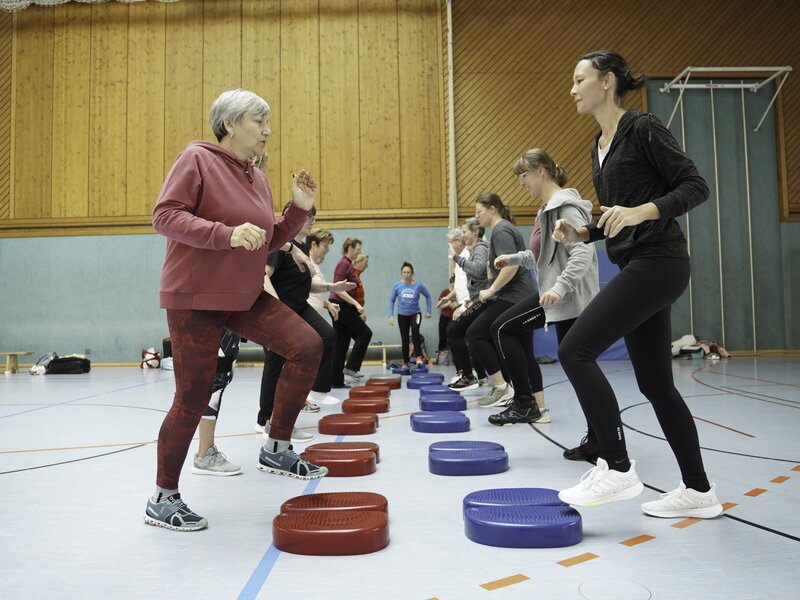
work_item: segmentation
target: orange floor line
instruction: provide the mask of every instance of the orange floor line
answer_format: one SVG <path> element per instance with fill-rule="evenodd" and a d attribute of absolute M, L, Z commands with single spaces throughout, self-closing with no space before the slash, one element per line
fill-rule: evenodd
<path fill-rule="evenodd" d="M 723 511 L 726 511 L 738 505 L 737 504 L 737 503 L 730 502 L 726 502 L 722 504 L 723 507 Z"/>
<path fill-rule="evenodd" d="M 727 426 L 715 422 L 710 420 L 695 416 L 693 416 L 694 419 L 723 428 L 728 430 L 751 438 L 755 438 L 755 436 Z"/>
<path fill-rule="evenodd" d="M 512 576 L 479 585 L 488 591 L 492 591 L 528 580 L 530 578 L 522 574 L 517 574 Z"/>
<path fill-rule="evenodd" d="M 633 538 L 619 542 L 620 544 L 632 547 L 652 540 L 656 538 L 653 536 L 644 534 L 644 535 L 637 536 Z"/>
<path fill-rule="evenodd" d="M 688 527 L 697 523 L 701 521 L 701 519 L 693 518 L 689 518 L 676 523 L 675 523 L 670 526 L 680 529 Z"/>
<path fill-rule="evenodd" d="M 762 488 L 755 488 L 743 494 L 746 496 L 755 497 L 767 492 L 767 490 Z"/>
<path fill-rule="evenodd" d="M 771 480 L 772 483 L 780 484 L 790 479 L 790 477 L 784 476 L 779 476 Z"/>
<path fill-rule="evenodd" d="M 790 470 L 795 471 L 800 471 L 800 465 L 796 465 Z"/>
<path fill-rule="evenodd" d="M 565 567 L 569 567 L 598 558 L 600 557 L 596 554 L 590 553 L 585 553 L 561 561 L 557 561 L 557 565 L 558 564 Z"/>

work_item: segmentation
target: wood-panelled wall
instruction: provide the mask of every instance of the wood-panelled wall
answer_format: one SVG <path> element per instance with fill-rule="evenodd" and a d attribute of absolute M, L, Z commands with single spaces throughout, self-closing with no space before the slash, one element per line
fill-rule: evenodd
<path fill-rule="evenodd" d="M 325 224 L 382 225 L 446 223 L 447 209 L 443 169 L 444 134 L 439 0 L 182 0 L 176 3 L 147 2 L 88 5 L 71 3 L 51 8 L 32 7 L 14 14 L 0 13 L 0 134 L 0 205 L 0 235 L 72 234 L 147 231 L 151 209 L 175 156 L 193 139 L 214 139 L 207 120 L 209 105 L 222 90 L 243 86 L 264 96 L 273 110 L 268 169 L 277 209 L 287 200 L 291 173 L 305 167 L 321 179 L 318 207 Z"/>
<path fill-rule="evenodd" d="M 795 0 L 765 0 L 756 4 L 746 0 L 678 0 L 638 3 L 627 0 L 562 0 L 557 2 L 506 0 L 455 0 L 452 4 L 453 18 L 458 206 L 462 217 L 471 213 L 476 195 L 485 190 L 497 191 L 519 215 L 529 215 L 537 208 L 512 175 L 511 168 L 518 156 L 529 147 L 545 147 L 567 171 L 571 184 L 586 197 L 596 200 L 590 176 L 590 149 L 597 127 L 593 118 L 577 115 L 569 94 L 574 66 L 579 56 L 591 50 L 614 49 L 630 60 L 634 71 L 672 78 L 688 66 L 792 66 L 797 70 L 789 76 L 778 102 L 778 125 L 782 119 L 787 178 L 782 217 L 800 221 L 800 50 L 800 8 Z M 639 92 L 631 94 L 628 103 L 636 108 L 646 105 L 646 99 Z"/>

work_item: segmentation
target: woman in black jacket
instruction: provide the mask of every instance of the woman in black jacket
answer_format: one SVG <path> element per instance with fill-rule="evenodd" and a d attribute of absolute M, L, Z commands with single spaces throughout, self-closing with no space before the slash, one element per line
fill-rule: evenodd
<path fill-rule="evenodd" d="M 601 128 L 592 151 L 592 174 L 602 213 L 597 223 L 578 228 L 563 220 L 558 221 L 553 236 L 556 241 L 589 242 L 605 239 L 609 258 L 622 269 L 589 304 L 559 346 L 559 359 L 598 438 L 601 452 L 596 465 L 576 485 L 559 493 L 562 501 L 582 507 L 635 498 L 644 489 L 627 454 L 619 408 L 613 390 L 595 361 L 618 338 L 624 337 L 640 391 L 649 399 L 681 470 L 682 480 L 678 488 L 655 501 L 642 504 L 642 511 L 651 516 L 713 518 L 723 512 L 704 470 L 697 432 L 692 415 L 673 383 L 671 352 L 671 306 L 681 295 L 689 282 L 690 266 L 686 240 L 675 219 L 706 200 L 709 192 L 706 183 L 670 133 L 654 116 L 622 108 L 623 94 L 644 84 L 644 75 L 634 77 L 626 60 L 612 51 L 586 53 L 575 66 L 571 93 L 579 114 L 593 115 Z"/>

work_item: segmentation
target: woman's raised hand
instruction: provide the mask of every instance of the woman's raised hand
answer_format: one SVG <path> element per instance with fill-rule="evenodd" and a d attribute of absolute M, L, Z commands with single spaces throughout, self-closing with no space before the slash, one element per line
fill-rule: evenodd
<path fill-rule="evenodd" d="M 298 174 L 293 174 L 292 179 L 292 198 L 294 203 L 297 207 L 307 211 L 311 209 L 314 203 L 316 193 L 318 186 L 316 181 L 309 172 L 304 169 Z"/>

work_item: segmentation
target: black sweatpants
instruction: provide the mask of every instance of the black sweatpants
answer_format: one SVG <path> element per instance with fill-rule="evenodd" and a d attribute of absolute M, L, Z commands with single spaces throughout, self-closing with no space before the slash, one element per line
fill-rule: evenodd
<path fill-rule="evenodd" d="M 331 326 L 311 305 L 307 305 L 298 315 L 318 333 L 323 343 L 323 355 L 311 390 L 326 393 L 331 390 L 333 372 L 332 360 L 335 346 L 336 334 Z M 269 349 L 265 348 L 265 362 L 262 374 L 260 397 L 260 408 L 257 420 L 258 424 L 263 425 L 270 419 L 273 409 L 277 384 L 286 361 L 282 356 Z"/>
<path fill-rule="evenodd" d="M 600 292 L 586 308 L 561 342 L 558 353 L 564 370 L 572 383 L 587 419 L 596 433 L 601 449 L 601 455 L 612 469 L 626 470 L 629 463 L 617 399 L 608 381 L 597 364 L 596 358 L 620 337 L 624 337 L 639 389 L 652 405 L 660 425 L 679 465 L 685 485 L 701 492 L 709 489 L 700 451 L 698 435 L 692 415 L 674 384 L 672 370 L 671 339 L 671 306 L 687 287 L 690 273 L 689 260 L 666 258 L 638 258 L 630 261 Z"/>
<path fill-rule="evenodd" d="M 476 361 L 472 360 L 467 344 L 466 337 L 466 333 L 468 329 L 481 313 L 486 305 L 480 302 L 475 302 L 461 314 L 459 318 L 451 321 L 447 329 L 447 337 L 450 348 L 453 361 L 456 371 L 469 375 L 472 371 L 474 366 L 477 377 L 480 379 L 486 378 L 486 373 L 482 366 Z"/>
<path fill-rule="evenodd" d="M 438 324 L 438 331 L 439 337 L 437 351 L 441 352 L 448 349 L 447 329 L 453 318 L 448 317 L 441 313 Z"/>
<path fill-rule="evenodd" d="M 333 327 L 336 334 L 336 342 L 333 363 L 333 384 L 341 387 L 344 382 L 343 371 L 351 338 L 354 342 L 353 348 L 347 361 L 347 368 L 356 372 L 360 370 L 372 337 L 372 331 L 361 318 L 358 312 L 352 305 L 343 302 L 339 304 L 340 310 L 338 319 L 334 322 Z"/>
<path fill-rule="evenodd" d="M 484 303 L 485 307 L 467 330 L 466 335 L 467 346 L 472 354 L 485 370 L 487 374 L 491 375 L 499 371 L 503 371 L 504 379 L 509 380 L 504 366 L 500 361 L 491 328 L 495 320 L 512 307 L 514 303 L 499 299 L 495 299 Z"/>
<path fill-rule="evenodd" d="M 523 403 L 532 402 L 532 392 L 542 392 L 543 386 L 541 370 L 535 358 L 533 346 L 533 330 L 544 326 L 546 319 L 544 309 L 539 305 L 538 294 L 533 294 L 527 298 L 511 306 L 493 321 L 490 326 L 491 337 L 504 370 L 510 379 L 516 395 Z"/>

